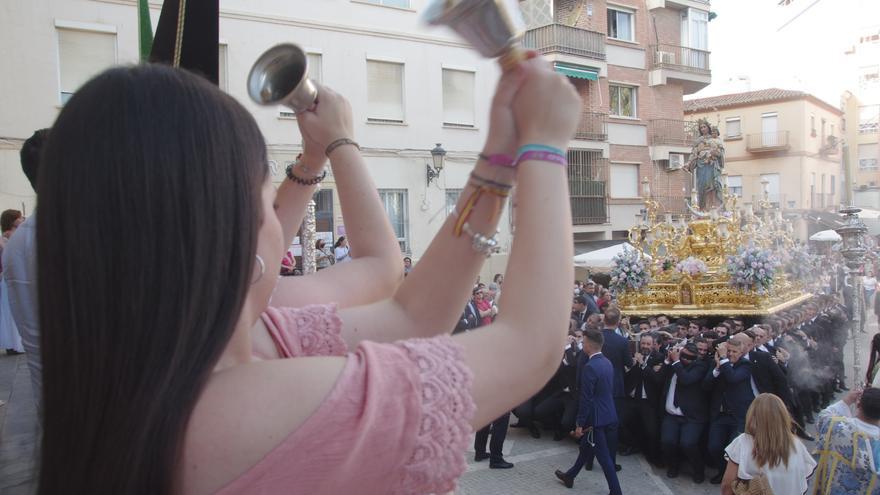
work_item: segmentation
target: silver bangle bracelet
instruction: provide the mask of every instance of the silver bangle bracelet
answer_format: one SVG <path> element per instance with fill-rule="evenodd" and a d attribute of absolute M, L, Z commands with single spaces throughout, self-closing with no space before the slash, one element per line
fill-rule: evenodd
<path fill-rule="evenodd" d="M 465 222 L 462 227 L 462 229 L 467 235 L 471 237 L 471 246 L 476 252 L 484 255 L 488 260 L 492 255 L 500 253 L 501 249 L 497 237 L 501 230 L 497 230 L 491 237 L 487 237 L 486 235 L 476 232 L 470 227 L 469 223 Z M 458 217 L 458 213 L 456 208 L 452 208 L 451 215 Z"/>

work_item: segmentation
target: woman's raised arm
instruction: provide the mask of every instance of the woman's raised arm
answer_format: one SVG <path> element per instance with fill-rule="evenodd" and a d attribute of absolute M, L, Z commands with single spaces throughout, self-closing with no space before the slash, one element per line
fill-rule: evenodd
<path fill-rule="evenodd" d="M 303 167 L 308 166 L 311 171 L 303 179 L 320 175 L 319 167 L 312 169 L 313 163 L 321 162 L 326 149 L 330 151 L 329 156 L 343 214 L 346 220 L 346 232 L 351 248 L 352 262 L 331 267 L 303 277 L 284 277 L 278 281 L 271 304 L 275 306 L 301 307 L 305 305 L 334 302 L 344 307 L 370 303 L 388 297 L 398 286 L 403 278 L 403 269 L 398 242 L 379 198 L 375 185 L 353 140 L 351 108 L 347 100 L 327 87 L 321 86 L 320 102 L 314 110 L 298 114 L 298 122 L 304 141 Z M 286 180 L 278 192 L 278 215 L 281 220 L 288 245 L 299 227 L 308 201 L 314 192 L 314 187 Z"/>
<path fill-rule="evenodd" d="M 465 347 L 466 361 L 474 373 L 473 396 L 479 407 L 471 425 L 481 427 L 503 412 L 509 410 L 544 385 L 556 369 L 567 326 L 571 287 L 573 283 L 571 218 L 565 167 L 553 162 L 563 160 L 561 153 L 545 152 L 530 153 L 518 166 L 517 227 L 500 304 L 501 311 L 494 324 L 453 337 Z M 349 342 L 380 337 L 386 339 L 432 336 L 447 332 L 453 327 L 463 305 L 480 260 L 474 259 L 470 239 L 455 236 L 449 219 L 425 255 L 391 300 L 363 308 L 352 308 L 342 312 L 344 334 Z M 522 64 L 519 73 L 507 73 L 502 79 L 493 105 L 507 109 L 517 129 L 510 134 L 523 149 L 565 150 L 579 118 L 580 100 L 571 84 L 544 60 L 533 60 Z"/>

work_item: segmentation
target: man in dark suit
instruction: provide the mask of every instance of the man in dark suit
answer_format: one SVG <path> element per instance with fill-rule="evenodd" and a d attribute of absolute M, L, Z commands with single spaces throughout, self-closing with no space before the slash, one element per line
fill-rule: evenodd
<path fill-rule="evenodd" d="M 693 479 L 695 483 L 701 483 L 705 480 L 703 455 L 700 440 L 708 420 L 708 402 L 702 387 L 702 381 L 708 370 L 708 363 L 698 358 L 698 351 L 693 343 L 689 343 L 682 348 L 674 347 L 669 350 L 663 369 L 665 373 L 665 384 L 663 396 L 663 406 L 666 413 L 661 424 L 661 447 L 668 467 L 666 475 L 670 478 L 677 478 L 679 471 L 679 448 L 683 451 L 693 468 Z"/>
<path fill-rule="evenodd" d="M 636 452 L 636 447 L 644 452 L 648 461 L 656 465 L 662 465 L 662 459 L 659 448 L 659 421 L 658 408 L 662 385 L 662 374 L 654 371 L 654 367 L 662 364 L 664 360 L 663 355 L 654 350 L 656 335 L 647 333 L 640 336 L 639 351 L 634 357 L 635 363 L 625 375 L 625 391 L 626 395 L 622 408 L 619 412 L 621 429 L 630 431 L 635 441 L 633 445 L 621 452 L 621 455 L 629 455 Z"/>
<path fill-rule="evenodd" d="M 587 319 L 592 314 L 596 314 L 600 312 L 594 299 L 591 297 L 580 295 L 573 298 L 572 313 L 571 318 L 577 321 L 577 329 L 583 329 Z"/>
<path fill-rule="evenodd" d="M 711 420 L 708 439 L 708 450 L 718 469 L 718 473 L 710 480 L 712 484 L 721 484 L 725 470 L 724 449 L 735 437 L 744 432 L 746 413 L 755 396 L 751 378 L 751 364 L 746 353 L 748 349 L 747 336 L 739 334 L 719 346 L 714 358 L 714 368 L 707 373 L 703 381 L 703 389 L 712 392 L 710 407 Z"/>
<path fill-rule="evenodd" d="M 602 467 L 611 495 L 623 495 L 617 476 L 612 454 L 616 449 L 616 432 L 618 420 L 612 396 L 613 380 L 614 375 L 611 363 L 601 352 L 604 339 L 601 333 L 590 330 L 585 333 L 584 352 L 588 354 L 589 360 L 581 370 L 580 389 L 580 402 L 577 420 L 576 436 L 580 436 L 580 452 L 575 464 L 566 473 L 558 470 L 554 473 L 568 488 L 572 488 L 574 480 L 589 458 L 596 457 Z"/>
<path fill-rule="evenodd" d="M 616 411 L 622 411 L 624 407 L 625 394 L 624 375 L 633 365 L 633 359 L 627 339 L 621 335 L 618 327 L 621 316 L 620 310 L 615 307 L 610 307 L 605 310 L 603 334 L 604 342 L 602 353 L 612 364 L 614 374 L 613 389 L 613 395 Z M 632 445 L 635 441 L 624 431 L 625 440 L 627 445 Z M 612 458 L 616 461 L 617 451 L 612 451 Z"/>
<path fill-rule="evenodd" d="M 481 324 L 482 319 L 474 301 L 473 297 L 480 289 L 475 287 L 472 292 L 472 298 L 468 301 L 462 314 L 452 334 L 456 334 L 471 330 L 478 328 Z"/>

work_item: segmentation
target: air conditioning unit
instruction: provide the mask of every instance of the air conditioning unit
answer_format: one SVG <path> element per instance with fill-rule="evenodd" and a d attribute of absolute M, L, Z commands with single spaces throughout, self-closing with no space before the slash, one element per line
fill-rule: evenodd
<path fill-rule="evenodd" d="M 668 165 L 667 169 L 671 171 L 678 170 L 682 169 L 685 164 L 685 155 L 677 153 L 670 153 L 668 161 L 667 160 Z"/>
<path fill-rule="evenodd" d="M 655 54 L 655 62 L 658 64 L 675 64 L 675 54 L 672 52 L 658 50 Z"/>

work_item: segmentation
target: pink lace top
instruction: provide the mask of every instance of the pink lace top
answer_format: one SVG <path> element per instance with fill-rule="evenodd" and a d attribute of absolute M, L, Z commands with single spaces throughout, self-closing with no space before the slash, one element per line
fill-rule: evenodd
<path fill-rule="evenodd" d="M 425 339 L 413 339 L 390 344 L 362 343 L 355 352 L 347 354 L 347 362 L 342 373 L 326 399 L 310 417 L 258 463 L 218 492 L 224 494 L 337 494 L 341 493 L 388 494 L 440 493 L 453 490 L 457 479 L 465 470 L 464 452 L 471 429 L 469 422 L 475 409 L 471 395 L 472 373 L 463 361 L 463 349 L 448 336 Z M 341 324 L 334 305 L 314 305 L 303 308 L 270 308 L 261 316 L 282 355 L 289 358 L 323 355 L 345 356 L 347 349 L 340 335 Z"/>

